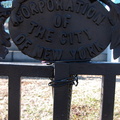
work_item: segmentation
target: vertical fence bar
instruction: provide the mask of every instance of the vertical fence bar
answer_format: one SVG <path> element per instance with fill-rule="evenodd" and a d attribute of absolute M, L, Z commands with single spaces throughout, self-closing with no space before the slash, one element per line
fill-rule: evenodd
<path fill-rule="evenodd" d="M 112 74 L 107 74 L 103 76 L 102 85 L 102 96 L 101 111 L 101 120 L 113 120 L 114 105 L 115 90 L 116 76 Z"/>
<path fill-rule="evenodd" d="M 71 99 L 72 85 L 67 85 L 60 87 L 56 87 L 52 88 L 54 89 L 54 105 L 53 116 L 53 120 L 69 120 L 70 112 Z M 59 80 L 67 78 L 70 76 L 69 73 L 69 64 L 65 63 L 67 64 L 63 63 L 57 63 L 59 64 L 55 64 L 55 80 Z"/>
<path fill-rule="evenodd" d="M 8 120 L 20 120 L 20 85 L 21 87 L 20 77 L 15 75 L 11 75 L 10 77 L 9 75 L 9 91 L 8 106 Z"/>

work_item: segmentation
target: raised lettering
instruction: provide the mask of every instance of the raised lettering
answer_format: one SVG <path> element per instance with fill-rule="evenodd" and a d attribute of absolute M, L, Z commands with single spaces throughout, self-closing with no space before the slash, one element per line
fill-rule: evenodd
<path fill-rule="evenodd" d="M 91 57 L 92 57 L 96 56 L 96 52 L 93 45 L 88 47 L 87 48 L 88 52 Z"/>
<path fill-rule="evenodd" d="M 26 37 L 24 34 L 21 34 L 17 36 L 14 40 L 16 45 L 20 45 L 21 44 L 25 41 Z"/>
<path fill-rule="evenodd" d="M 54 22 L 54 26 L 58 28 L 62 26 L 65 28 L 66 28 L 69 23 L 69 19 L 71 18 L 71 15 L 67 14 L 63 16 L 62 16 L 58 14 L 55 16 Z"/>
<path fill-rule="evenodd" d="M 69 20 L 71 17 L 71 15 L 67 14 L 66 14 L 64 18 L 64 20 L 63 27 L 66 28 L 67 26 L 67 24 L 69 24 L 68 18 Z"/>
<path fill-rule="evenodd" d="M 58 28 L 61 27 L 62 23 L 62 19 L 61 15 L 56 15 L 54 21 L 54 26 Z"/>
<path fill-rule="evenodd" d="M 74 60 L 75 58 L 76 60 L 76 55 L 77 51 L 75 50 L 70 50 L 70 53 Z"/>
<path fill-rule="evenodd" d="M 91 18 L 95 15 L 96 11 L 97 10 L 93 7 L 90 7 L 87 13 L 87 17 L 90 19 Z"/>
<path fill-rule="evenodd" d="M 52 53 L 52 50 L 47 48 L 45 48 L 44 51 L 44 57 L 43 55 L 44 59 L 45 60 L 49 60 L 47 61 L 51 60 L 52 56 L 51 57 Z"/>
<path fill-rule="evenodd" d="M 43 9 L 45 5 L 45 4 L 43 0 L 40 0 L 39 3 L 38 2 L 40 12 L 43 13 Z"/>
<path fill-rule="evenodd" d="M 40 39 L 44 39 L 43 38 L 45 34 L 46 29 L 44 27 L 40 26 L 39 26 L 36 32 L 36 33 L 35 37 L 39 37 Z"/>
<path fill-rule="evenodd" d="M 54 4 L 53 0 L 47 0 L 46 2 L 47 8 L 49 11 L 53 11 L 54 9 Z"/>
<path fill-rule="evenodd" d="M 16 14 L 17 20 L 20 22 L 18 23 L 22 23 L 24 20 L 22 15 L 21 17 L 21 12 L 20 11 Z"/>
<path fill-rule="evenodd" d="M 63 10 L 63 0 L 56 0 L 56 10 Z"/>
<path fill-rule="evenodd" d="M 32 21 L 30 23 L 30 29 L 28 30 L 29 32 L 27 33 L 32 34 L 35 28 L 39 26 L 38 25 L 36 22 Z"/>
<path fill-rule="evenodd" d="M 105 47 L 104 46 L 97 43 L 93 43 L 94 46 L 97 50 L 99 52 L 103 51 Z"/>
<path fill-rule="evenodd" d="M 63 51 L 61 50 L 53 50 L 53 59 L 54 61 L 59 60 L 61 59 Z"/>
<path fill-rule="evenodd" d="M 89 4 L 84 4 L 81 11 L 81 12 L 83 16 L 86 12 L 89 6 Z"/>
<path fill-rule="evenodd" d="M 107 28 L 103 31 L 108 31 L 108 30 L 110 26 L 109 21 L 106 19 L 103 24 L 103 20 L 108 17 L 107 11 L 105 11 L 104 7 L 101 6 L 96 2 L 95 4 L 90 2 L 89 0 L 65 0 L 67 1 L 61 0 L 29 0 L 31 1 L 22 2 L 20 5 L 20 9 L 14 14 L 13 19 L 11 17 L 10 26 L 11 26 L 16 30 L 17 25 L 13 27 L 14 23 L 14 22 L 18 23 L 18 28 L 17 37 L 15 37 L 16 35 L 12 35 L 15 32 L 11 30 L 11 36 L 15 39 L 13 39 L 16 44 L 20 50 L 24 50 L 22 52 L 37 59 L 50 61 L 65 60 L 79 60 L 83 61 L 94 57 L 104 50 L 104 49 L 107 45 L 109 41 L 99 43 L 100 42 L 100 38 L 99 37 L 97 41 L 97 34 L 102 31 L 105 26 L 103 25 L 105 24 L 109 27 Z M 108 33 L 106 37 L 103 33 L 104 40 L 105 38 L 109 38 L 109 34 Z M 96 30 L 96 36 L 92 36 L 94 31 Z M 19 23 L 25 21 L 20 26 Z M 22 32 L 22 27 L 27 27 L 23 30 Z M 101 26 L 96 26 L 101 24 L 102 22 Z M 102 46 L 102 43 L 106 44 Z M 98 8 L 96 5 L 98 4 Z M 101 7 L 101 8 L 99 11 L 100 6 Z M 20 34 L 23 33 L 25 34 Z"/>
<path fill-rule="evenodd" d="M 70 33 L 69 36 L 69 41 L 70 45 L 73 45 L 73 33 Z"/>
<path fill-rule="evenodd" d="M 67 8 L 64 10 L 69 11 L 73 12 L 74 10 L 73 1 L 72 0 L 68 0 L 66 7 Z"/>
<path fill-rule="evenodd" d="M 76 8 L 76 13 L 79 13 L 81 9 L 81 6 L 85 5 L 84 4 L 84 2 L 82 1 L 77 0 L 76 3 L 78 6 Z"/>
<path fill-rule="evenodd" d="M 44 52 L 44 48 L 40 46 L 36 46 L 35 48 L 31 53 L 33 57 L 42 58 Z"/>
<path fill-rule="evenodd" d="M 88 38 L 88 40 L 91 40 L 92 38 L 90 35 L 89 31 L 86 29 L 85 28 L 84 32 Z"/>
<path fill-rule="evenodd" d="M 19 47 L 19 49 L 24 50 L 22 49 L 28 48 L 29 45 L 32 45 L 32 42 L 30 40 L 26 39 Z"/>
<path fill-rule="evenodd" d="M 95 16 L 93 19 L 94 22 L 98 25 L 100 25 L 105 18 L 106 17 L 102 14 L 100 13 L 96 15 Z"/>
<path fill-rule="evenodd" d="M 78 42 L 79 43 L 81 43 L 81 39 L 83 39 L 81 37 L 82 31 L 78 32 L 77 34 L 77 32 L 73 33 L 76 35 Z"/>
<path fill-rule="evenodd" d="M 52 36 L 54 33 L 54 31 L 50 29 L 47 30 L 49 31 L 47 31 L 45 36 L 46 38 L 46 42 L 52 42 Z"/>
<path fill-rule="evenodd" d="M 25 48 L 29 48 L 27 47 L 33 43 L 29 40 L 25 38 L 27 37 L 23 34 L 21 34 L 19 35 L 14 39 L 15 43 L 15 44 L 19 46 L 19 49 L 23 50 Z"/>
<path fill-rule="evenodd" d="M 30 18 L 31 15 L 29 10 L 26 6 L 22 6 L 21 9 L 21 11 L 24 17 L 26 18 Z"/>
<path fill-rule="evenodd" d="M 82 60 L 86 59 L 86 52 L 85 48 L 79 48 L 78 50 L 79 58 Z"/>
<path fill-rule="evenodd" d="M 35 2 L 30 2 L 30 8 L 32 15 L 36 15 L 34 14 L 39 13 L 37 6 Z"/>
<path fill-rule="evenodd" d="M 62 39 L 60 39 L 61 46 L 62 45 L 63 45 L 67 43 L 67 35 L 64 31 L 62 34 Z"/>

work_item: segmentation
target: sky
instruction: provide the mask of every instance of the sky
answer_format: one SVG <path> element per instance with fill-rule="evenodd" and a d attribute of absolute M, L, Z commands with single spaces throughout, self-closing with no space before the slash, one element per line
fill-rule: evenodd
<path fill-rule="evenodd" d="M 120 3 L 120 0 L 115 0 L 115 3 Z"/>

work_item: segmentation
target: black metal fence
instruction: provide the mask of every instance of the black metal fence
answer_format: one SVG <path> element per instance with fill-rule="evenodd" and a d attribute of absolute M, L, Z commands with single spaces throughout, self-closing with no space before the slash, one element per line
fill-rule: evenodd
<path fill-rule="evenodd" d="M 52 65 L 29 64 L 21 64 L 7 63 L 9 64 L 4 63 L 0 63 L 0 76 L 8 76 L 9 78 L 9 97 L 8 102 L 9 100 L 8 111 L 8 120 L 20 120 L 20 97 L 21 89 L 20 91 L 21 82 L 20 80 L 21 76 L 32 77 L 43 77 L 54 78 L 54 82 L 68 78 L 71 76 L 80 74 L 83 75 L 102 75 L 103 77 L 102 84 L 102 91 L 101 108 L 100 112 L 101 110 L 100 120 L 113 120 L 114 105 L 115 87 L 116 79 L 116 75 L 120 75 L 120 64 L 118 63 L 114 64 L 108 63 L 92 63 L 88 62 L 78 63 L 67 63 L 59 62 Z M 72 84 L 66 84 L 60 87 L 53 87 L 54 93 L 53 120 L 69 120 L 70 105 L 71 101 Z"/>

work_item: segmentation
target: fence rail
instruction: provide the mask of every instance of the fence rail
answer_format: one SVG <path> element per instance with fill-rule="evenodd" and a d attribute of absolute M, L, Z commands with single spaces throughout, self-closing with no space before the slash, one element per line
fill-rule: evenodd
<path fill-rule="evenodd" d="M 19 79 L 23 76 L 32 77 L 53 77 L 54 74 L 53 69 L 54 71 L 53 66 L 44 66 L 37 64 L 17 64 L 7 63 L 9 64 L 4 63 L 0 63 L 0 76 L 8 76 L 9 80 L 9 91 L 8 104 L 9 102 L 8 107 L 8 120 L 20 120 L 20 96 L 21 92 L 20 90 L 21 84 L 21 80 Z"/>
<path fill-rule="evenodd" d="M 43 66 L 39 64 L 19 64 L 7 63 L 9 64 L 4 63 L 0 63 L 0 76 L 8 76 L 9 78 L 9 96 L 8 115 L 8 120 L 20 120 L 20 95 L 21 91 L 20 90 L 21 82 L 20 78 L 23 76 L 30 77 L 42 77 L 55 78 L 55 80 L 58 80 L 66 78 L 70 76 L 71 75 L 79 74 L 84 75 L 101 75 L 103 76 L 102 83 L 102 89 L 101 108 L 101 113 L 100 120 L 113 120 L 114 104 L 115 91 L 116 75 L 120 75 L 120 64 L 118 63 L 114 64 L 108 63 L 83 63 L 65 63 L 59 62 L 61 63 L 55 63 L 55 68 L 54 65 L 45 65 Z M 71 85 L 67 85 L 62 87 L 54 88 L 54 107 L 53 120 L 69 120 L 69 114 L 71 98 L 71 93 L 72 87 Z"/>

